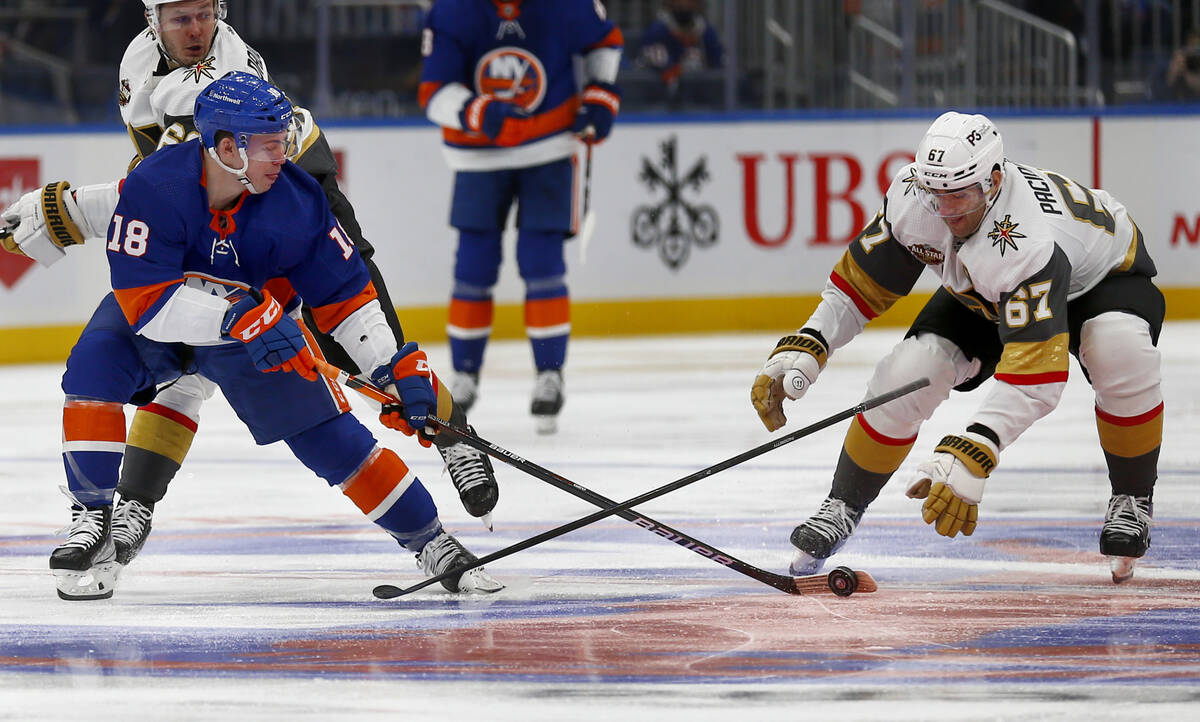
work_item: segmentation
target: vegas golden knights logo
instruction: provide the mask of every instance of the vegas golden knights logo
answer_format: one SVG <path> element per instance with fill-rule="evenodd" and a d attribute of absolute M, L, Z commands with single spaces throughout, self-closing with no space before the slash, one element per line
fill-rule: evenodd
<path fill-rule="evenodd" d="M 186 75 L 196 83 L 200 83 L 203 78 L 214 79 L 215 63 L 215 56 L 209 56 L 188 69 Z"/>
<path fill-rule="evenodd" d="M 1010 248 L 1014 251 L 1019 250 L 1015 240 L 1026 238 L 1027 236 L 1015 230 L 1020 224 L 1012 222 L 1010 214 L 1006 214 L 1003 220 L 993 221 L 994 227 L 986 236 L 993 241 L 992 247 L 1000 246 L 1000 256 L 1004 256 L 1006 250 Z"/>

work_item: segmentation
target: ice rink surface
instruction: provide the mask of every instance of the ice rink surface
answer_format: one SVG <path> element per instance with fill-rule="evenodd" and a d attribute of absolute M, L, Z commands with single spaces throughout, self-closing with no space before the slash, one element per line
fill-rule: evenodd
<path fill-rule="evenodd" d="M 989 387 L 952 397 L 923 429 L 913 453 L 834 562 L 872 572 L 880 590 L 848 597 L 786 595 L 618 518 L 611 518 L 489 566 L 509 588 L 489 597 L 459 598 L 436 586 L 391 602 L 371 597 L 374 584 L 419 582 L 414 559 L 361 516 L 349 501 L 294 461 L 285 446 L 256 447 L 221 397 L 207 403 L 193 450 L 154 518 L 154 533 L 110 601 L 68 603 L 57 599 L 46 559 L 68 517 L 60 455 L 60 367 L 0 367 L 0 720 L 290 720 L 762 719 L 769 715 L 837 720 L 1022 719 L 1156 720 L 1200 718 L 1200 379 L 1195 360 L 1200 324 L 1168 324 L 1162 338 L 1166 415 L 1152 548 L 1130 583 L 1113 586 L 1096 541 L 1109 491 L 1096 433 L 1091 392 L 1075 364 L 1062 404 L 1004 452 L 988 486 L 974 537 L 945 540 L 920 521 L 919 503 L 905 498 L 903 482 L 943 434 L 960 430 Z M 557 436 L 537 436 L 527 412 L 533 377 L 528 345 L 512 341 L 492 344 L 472 421 L 481 436 L 613 500 L 629 498 L 770 441 L 748 401 L 748 389 L 776 334 L 573 341 L 569 355 L 566 404 Z M 639 507 L 640 512 L 757 566 L 783 573 L 790 555 L 789 533 L 826 495 L 846 421 Z M 367 402 L 355 401 L 358 415 L 414 468 L 437 500 L 445 526 L 482 555 L 596 510 L 588 504 L 508 466 L 496 463 L 502 493 L 492 534 L 464 513 L 435 452 L 378 425 Z M 836 354 L 808 397 L 787 407 L 793 430 L 857 404 L 874 365 L 903 332 L 870 331 Z M 447 349 L 431 346 L 433 367 L 449 372 Z"/>

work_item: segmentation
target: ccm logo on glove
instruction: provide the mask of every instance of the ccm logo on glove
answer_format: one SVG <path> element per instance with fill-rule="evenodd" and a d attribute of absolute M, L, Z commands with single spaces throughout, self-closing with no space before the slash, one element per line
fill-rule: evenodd
<path fill-rule="evenodd" d="M 264 291 L 265 302 L 260 304 L 247 313 L 233 325 L 230 335 L 243 342 L 252 340 L 271 327 L 278 321 L 282 313 L 282 309 L 279 303 L 268 293 Z"/>

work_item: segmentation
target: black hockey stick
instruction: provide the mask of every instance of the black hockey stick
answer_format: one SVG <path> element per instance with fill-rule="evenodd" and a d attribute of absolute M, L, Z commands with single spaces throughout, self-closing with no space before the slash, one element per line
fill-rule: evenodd
<path fill-rule="evenodd" d="M 435 418 L 433 423 L 456 439 L 593 504 L 602 507 L 600 511 L 487 555 L 472 563 L 431 578 L 404 590 L 392 585 L 380 585 L 373 591 L 378 598 L 391 598 L 415 591 L 443 579 L 507 556 L 612 515 L 617 515 L 649 531 L 768 585 L 789 593 L 811 592 L 811 578 L 800 578 L 769 572 L 724 553 L 666 525 L 634 512 L 630 508 L 712 475 L 928 385 L 928 379 L 922 378 L 907 385 L 864 401 L 858 405 L 666 485 L 619 504 L 490 442 Z M 353 376 L 323 361 L 317 361 L 317 370 L 324 375 L 357 390 L 376 401 L 394 403 L 395 399 L 369 381 Z"/>
<path fill-rule="evenodd" d="M 670 483 L 620 503 L 614 501 L 484 440 L 444 424 L 442 428 L 456 438 L 490 455 L 604 509 L 484 556 L 469 564 L 447 571 L 406 588 L 386 584 L 377 586 L 372 592 L 379 598 L 387 599 L 408 594 L 440 581 L 526 549 L 613 515 L 617 515 L 653 533 L 765 584 L 792 594 L 811 593 L 814 577 L 793 577 L 764 570 L 707 545 L 686 534 L 631 510 L 635 506 L 647 502 L 787 444 L 919 389 L 930 384 L 926 377 L 867 400 L 851 408 Z M 814 575 L 822 586 L 827 575 Z"/>

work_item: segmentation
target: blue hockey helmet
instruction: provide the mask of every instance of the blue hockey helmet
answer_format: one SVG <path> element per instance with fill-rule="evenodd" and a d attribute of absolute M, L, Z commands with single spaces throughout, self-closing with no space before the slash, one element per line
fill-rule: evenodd
<path fill-rule="evenodd" d="M 215 148 L 217 132 L 226 131 L 232 134 L 239 148 L 246 149 L 251 135 L 280 133 L 292 130 L 294 113 L 292 105 L 283 92 L 267 81 L 251 73 L 240 71 L 231 71 L 206 87 L 197 97 L 194 109 L 194 123 L 206 148 Z"/>
<path fill-rule="evenodd" d="M 194 106 L 193 121 L 210 156 L 223 168 L 234 175 L 253 193 L 258 192 L 246 176 L 250 159 L 271 161 L 291 157 L 296 139 L 296 118 L 292 104 L 280 90 L 267 81 L 253 74 L 242 71 L 231 71 L 210 84 L 199 93 Z M 241 168 L 230 167 L 221 160 L 216 150 L 217 137 L 222 131 L 232 135 L 242 162 Z M 251 143 L 254 136 L 272 135 L 286 133 L 282 140 L 268 140 L 265 147 L 260 143 Z M 261 157 L 256 149 L 262 149 Z"/>

